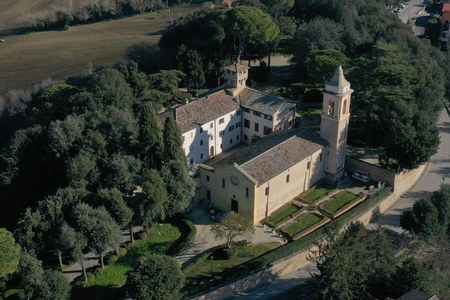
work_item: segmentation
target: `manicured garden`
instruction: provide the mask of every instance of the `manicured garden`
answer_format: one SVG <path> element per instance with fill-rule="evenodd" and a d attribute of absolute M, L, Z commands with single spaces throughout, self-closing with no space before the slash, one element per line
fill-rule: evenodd
<path fill-rule="evenodd" d="M 357 198 L 358 196 L 354 194 L 347 191 L 343 191 L 336 195 L 328 202 L 322 206 L 323 210 L 332 214 L 333 214 L 343 207 Z"/>
<path fill-rule="evenodd" d="M 311 188 L 303 194 L 300 197 L 301 200 L 309 204 L 311 204 L 320 199 L 326 195 L 330 192 L 336 188 L 334 186 L 324 182 L 316 186 Z"/>
<path fill-rule="evenodd" d="M 324 217 L 324 216 L 314 213 L 308 213 L 301 216 L 294 222 L 282 228 L 281 231 L 286 234 L 292 238 L 296 236 L 298 234 L 309 228 L 315 224 L 321 221 Z"/>
<path fill-rule="evenodd" d="M 271 215 L 266 221 L 270 226 L 275 227 L 279 224 L 286 220 L 290 218 L 296 213 L 302 209 L 303 207 L 298 205 L 294 203 L 291 203 L 287 206 L 286 206 L 280 210 L 276 213 Z"/>
<path fill-rule="evenodd" d="M 229 272 L 230 269 L 242 264 L 255 258 L 278 247 L 278 243 L 274 242 L 259 244 L 248 244 L 244 241 L 233 244 L 231 250 L 226 249 L 225 246 L 221 246 L 210 249 L 206 251 L 193 263 L 187 266 L 183 271 L 186 277 L 185 287 L 183 288 L 182 292 L 184 296 L 192 295 L 218 285 L 227 281 L 234 275 Z"/>

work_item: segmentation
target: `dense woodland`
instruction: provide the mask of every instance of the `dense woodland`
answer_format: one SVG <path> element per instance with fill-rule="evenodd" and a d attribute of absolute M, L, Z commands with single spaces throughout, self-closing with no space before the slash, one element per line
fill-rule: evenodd
<path fill-rule="evenodd" d="M 173 117 L 158 121 L 157 114 L 163 107 L 170 107 L 185 97 L 179 91 L 180 86 L 198 90 L 199 86 L 215 87 L 223 84 L 223 67 L 240 58 L 261 59 L 271 53 L 282 44 L 286 53 L 292 54 L 297 73 L 296 82 L 322 85 L 338 64 L 342 64 L 354 91 L 352 102 L 349 141 L 356 145 L 384 147 L 385 151 L 382 160 L 385 165 L 399 170 L 414 168 L 427 161 L 440 145 L 436 123 L 445 96 L 450 94 L 450 66 L 447 55 L 424 39 L 414 37 L 410 28 L 400 22 L 397 16 L 389 11 L 389 3 L 372 0 L 278 0 L 272 1 L 245 0 L 236 2 L 237 8 L 199 12 L 179 20 L 162 35 L 158 48 L 142 44 L 131 47 L 128 56 L 137 62 L 121 63 L 114 67 L 88 70 L 88 74 L 36 90 L 31 97 L 8 104 L 1 117 L 0 137 L 0 226 L 12 232 L 21 249 L 20 262 L 17 248 L 9 232 L 0 231 L 0 238 L 6 241 L 18 263 L 10 263 L 0 275 L 0 285 L 18 269 L 27 299 L 55 298 L 64 299 L 68 297 L 69 289 L 59 273 L 41 267 L 48 258 L 70 253 L 74 260 L 81 260 L 88 249 L 98 254 L 103 267 L 103 257 L 108 249 L 118 250 L 121 240 L 121 231 L 141 222 L 145 226 L 186 211 L 194 194 L 194 185 L 188 174 L 184 154 L 181 148 L 181 135 Z M 380 266 L 390 265 L 389 276 L 397 275 L 393 258 L 386 258 Z M 164 261 L 165 257 L 142 257 L 142 264 Z M 137 185 L 142 187 L 144 196 L 136 202 L 133 193 Z M 138 271 L 130 274 L 129 285 L 135 287 L 138 275 Z M 366 235 L 370 241 L 383 247 L 375 233 Z M 407 228 L 417 229 L 413 215 L 408 217 Z M 302 95 L 288 86 L 285 90 L 295 97 Z M 353 295 L 364 296 L 371 290 L 365 290 Z M 362 229 L 354 228 L 358 235 L 364 236 Z M 316 284 L 326 283 L 317 277 Z M 317 298 L 328 298 L 326 293 Z"/>

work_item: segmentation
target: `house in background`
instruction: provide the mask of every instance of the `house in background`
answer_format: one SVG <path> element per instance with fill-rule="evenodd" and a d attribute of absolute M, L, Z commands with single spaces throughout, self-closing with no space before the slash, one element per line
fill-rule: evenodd
<path fill-rule="evenodd" d="M 322 179 L 334 181 L 343 175 L 344 167 L 346 142 L 348 127 L 351 95 L 353 91 L 350 87 L 350 83 L 345 79 L 342 68 L 339 66 L 331 79 L 322 91 L 323 95 L 323 106 L 321 119 L 320 134 L 294 129 L 279 130 L 266 137 L 257 140 L 249 145 L 242 144 L 238 147 L 220 155 L 200 166 L 200 198 L 209 200 L 215 207 L 225 211 L 232 210 L 241 214 L 256 224 L 301 193 L 305 191 L 312 185 Z M 285 111 L 290 115 L 290 106 Z M 246 115 L 242 114 L 245 121 Z M 243 108 L 247 106 L 241 104 Z"/>

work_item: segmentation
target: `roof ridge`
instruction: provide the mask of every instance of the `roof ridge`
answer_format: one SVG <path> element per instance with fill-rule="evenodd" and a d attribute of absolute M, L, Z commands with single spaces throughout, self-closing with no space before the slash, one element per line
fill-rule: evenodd
<path fill-rule="evenodd" d="M 299 137 L 295 134 L 280 143 L 277 144 L 263 152 L 247 161 L 241 165 L 239 166 L 243 166 L 268 152 L 275 148 L 280 146 L 290 140 L 296 137 Z"/>

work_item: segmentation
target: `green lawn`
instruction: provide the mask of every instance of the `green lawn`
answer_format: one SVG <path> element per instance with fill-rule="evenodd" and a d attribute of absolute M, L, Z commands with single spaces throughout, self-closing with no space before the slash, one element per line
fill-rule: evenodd
<path fill-rule="evenodd" d="M 182 293 L 186 296 L 194 294 L 225 282 L 234 276 L 234 273 L 227 272 L 228 269 L 239 265 L 263 254 L 279 246 L 279 244 L 275 242 L 259 244 L 251 244 L 237 248 L 235 253 L 230 259 L 219 258 L 212 260 L 210 258 L 213 253 L 217 253 L 217 247 L 206 251 L 192 264 L 186 267 L 183 271 L 186 277 L 185 287 L 183 288 Z"/>
<path fill-rule="evenodd" d="M 358 196 L 354 194 L 347 191 L 344 191 L 340 193 L 333 197 L 334 198 L 322 206 L 322 209 L 326 211 L 327 212 L 334 214 L 336 212 L 341 208 L 352 201 L 358 197 Z"/>
<path fill-rule="evenodd" d="M 290 204 L 277 213 L 272 215 L 267 219 L 267 223 L 273 227 L 287 219 L 293 214 L 301 210 L 303 208 L 293 203 L 290 203 Z"/>
<path fill-rule="evenodd" d="M 296 222 L 282 228 L 281 230 L 285 233 L 292 237 L 293 237 L 299 233 L 310 227 L 323 219 L 324 217 L 314 213 L 308 213 L 299 217 Z"/>
<path fill-rule="evenodd" d="M 313 203 L 318 200 L 324 196 L 329 192 L 335 188 L 335 187 L 329 184 L 325 183 L 322 183 L 317 186 L 311 188 L 302 195 L 300 196 L 301 200 L 302 200 L 310 204 Z"/>
<path fill-rule="evenodd" d="M 141 239 L 135 241 L 133 245 L 128 249 L 127 254 L 121 257 L 113 264 L 106 266 L 102 272 L 92 280 L 85 284 L 83 288 L 79 292 L 76 299 L 111 299 L 120 294 L 120 288 L 126 283 L 126 273 L 131 269 L 138 258 L 142 255 L 149 252 L 163 254 L 167 251 L 174 242 L 181 237 L 180 229 L 171 224 L 166 223 L 153 226 L 149 232 L 143 234 Z"/>

